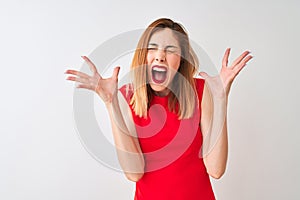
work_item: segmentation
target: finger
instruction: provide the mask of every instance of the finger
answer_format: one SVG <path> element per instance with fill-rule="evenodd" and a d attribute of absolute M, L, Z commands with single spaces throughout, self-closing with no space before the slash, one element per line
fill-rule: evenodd
<path fill-rule="evenodd" d="M 244 67 L 245 65 L 246 67 L 247 62 L 251 60 L 251 59 L 254 57 L 250 55 L 248 56 L 237 65 L 235 66 L 234 70 L 237 75 Z"/>
<path fill-rule="evenodd" d="M 222 67 L 227 67 L 228 63 L 229 53 L 230 55 L 231 48 L 227 48 L 224 55 L 222 62 Z"/>
<path fill-rule="evenodd" d="M 113 72 L 112 78 L 116 80 L 118 79 L 118 75 L 120 70 L 120 67 L 119 66 L 115 68 Z"/>
<path fill-rule="evenodd" d="M 250 52 L 251 51 L 246 51 L 242 53 L 232 64 L 233 67 L 240 63 Z"/>
<path fill-rule="evenodd" d="M 80 84 L 75 87 L 77 88 L 82 88 L 92 90 L 94 91 L 95 89 L 96 88 L 90 85 L 82 84 Z"/>
<path fill-rule="evenodd" d="M 209 75 L 205 72 L 200 72 L 199 75 L 205 79 L 209 78 Z"/>
<path fill-rule="evenodd" d="M 68 70 L 64 73 L 66 74 L 70 74 L 78 76 L 84 78 L 89 78 L 89 75 L 86 74 L 82 72 L 75 70 Z"/>
<path fill-rule="evenodd" d="M 90 84 L 89 83 L 88 79 L 84 78 L 70 76 L 65 79 L 67 80 L 73 81 L 86 84 Z"/>
<path fill-rule="evenodd" d="M 94 74 L 97 73 L 97 69 L 93 62 L 86 56 L 81 56 L 87 63 L 89 65 L 90 69 Z"/>

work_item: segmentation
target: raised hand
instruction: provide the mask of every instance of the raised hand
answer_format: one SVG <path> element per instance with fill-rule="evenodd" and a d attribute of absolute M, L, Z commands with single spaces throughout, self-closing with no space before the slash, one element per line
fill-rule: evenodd
<path fill-rule="evenodd" d="M 234 61 L 229 67 L 228 62 L 228 60 L 231 48 L 227 48 L 224 55 L 222 62 L 222 67 L 218 76 L 212 77 L 208 75 L 208 74 L 204 72 L 200 72 L 200 74 L 206 81 L 214 97 L 215 96 L 220 97 L 225 95 L 227 97 L 229 94 L 231 86 L 234 80 L 241 70 L 244 68 L 248 61 L 249 61 L 254 57 L 250 55 L 250 51 L 246 51 L 244 52 L 236 59 Z"/>
<path fill-rule="evenodd" d="M 85 73 L 75 70 L 68 70 L 64 73 L 71 75 L 75 75 L 73 76 L 68 76 L 67 79 L 68 80 L 77 82 L 78 84 L 77 88 L 83 88 L 94 91 L 99 95 L 104 102 L 105 103 L 111 103 L 113 98 L 116 94 L 117 92 L 118 80 L 118 76 L 120 68 L 121 67 L 116 67 L 113 72 L 113 75 L 109 78 L 104 79 L 101 76 L 98 72 L 96 67 L 92 61 L 87 57 L 86 56 L 82 56 L 82 57 L 87 63 L 90 68 L 92 75 L 91 76 Z"/>

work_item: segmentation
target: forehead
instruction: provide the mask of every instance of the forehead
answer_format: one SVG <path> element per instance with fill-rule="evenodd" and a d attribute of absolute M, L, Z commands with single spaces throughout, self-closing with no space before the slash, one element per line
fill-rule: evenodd
<path fill-rule="evenodd" d="M 153 33 L 149 41 L 149 44 L 152 43 L 162 46 L 166 46 L 170 45 L 179 46 L 179 43 L 177 38 L 171 29 L 167 28 L 163 28 L 163 29 L 157 31 Z"/>

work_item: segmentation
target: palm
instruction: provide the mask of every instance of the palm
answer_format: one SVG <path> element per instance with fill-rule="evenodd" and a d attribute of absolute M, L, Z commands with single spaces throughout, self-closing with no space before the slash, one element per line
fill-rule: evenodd
<path fill-rule="evenodd" d="M 91 76 L 79 71 L 73 70 L 68 70 L 67 69 L 66 74 L 71 74 L 77 76 L 77 77 L 70 76 L 66 79 L 69 80 L 74 81 L 79 83 L 77 87 L 78 88 L 83 88 L 91 90 L 96 92 L 102 99 L 105 103 L 110 102 L 111 102 L 113 97 L 116 93 L 117 89 L 118 81 L 119 66 L 114 69 L 113 75 L 109 78 L 104 79 L 101 76 L 98 72 L 95 65 L 91 62 L 89 58 L 88 58 L 84 56 L 82 58 L 86 61 L 90 68 L 93 74 Z"/>
<path fill-rule="evenodd" d="M 230 48 L 228 48 L 225 53 L 222 63 L 222 67 L 218 76 L 212 77 L 208 75 L 204 72 L 201 72 L 200 75 L 204 77 L 213 95 L 219 97 L 228 96 L 230 89 L 232 83 L 238 74 L 252 57 L 253 56 L 249 55 L 250 51 L 246 51 L 239 56 L 229 67 L 228 64 L 228 59 L 230 52 Z"/>

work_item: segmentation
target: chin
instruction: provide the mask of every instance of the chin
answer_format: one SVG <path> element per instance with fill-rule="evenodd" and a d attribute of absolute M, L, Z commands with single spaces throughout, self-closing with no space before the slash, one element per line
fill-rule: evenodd
<path fill-rule="evenodd" d="M 150 86 L 152 90 L 156 92 L 160 92 L 164 91 L 167 87 L 163 86 L 165 85 L 160 85 L 152 83 L 150 83 Z"/>

